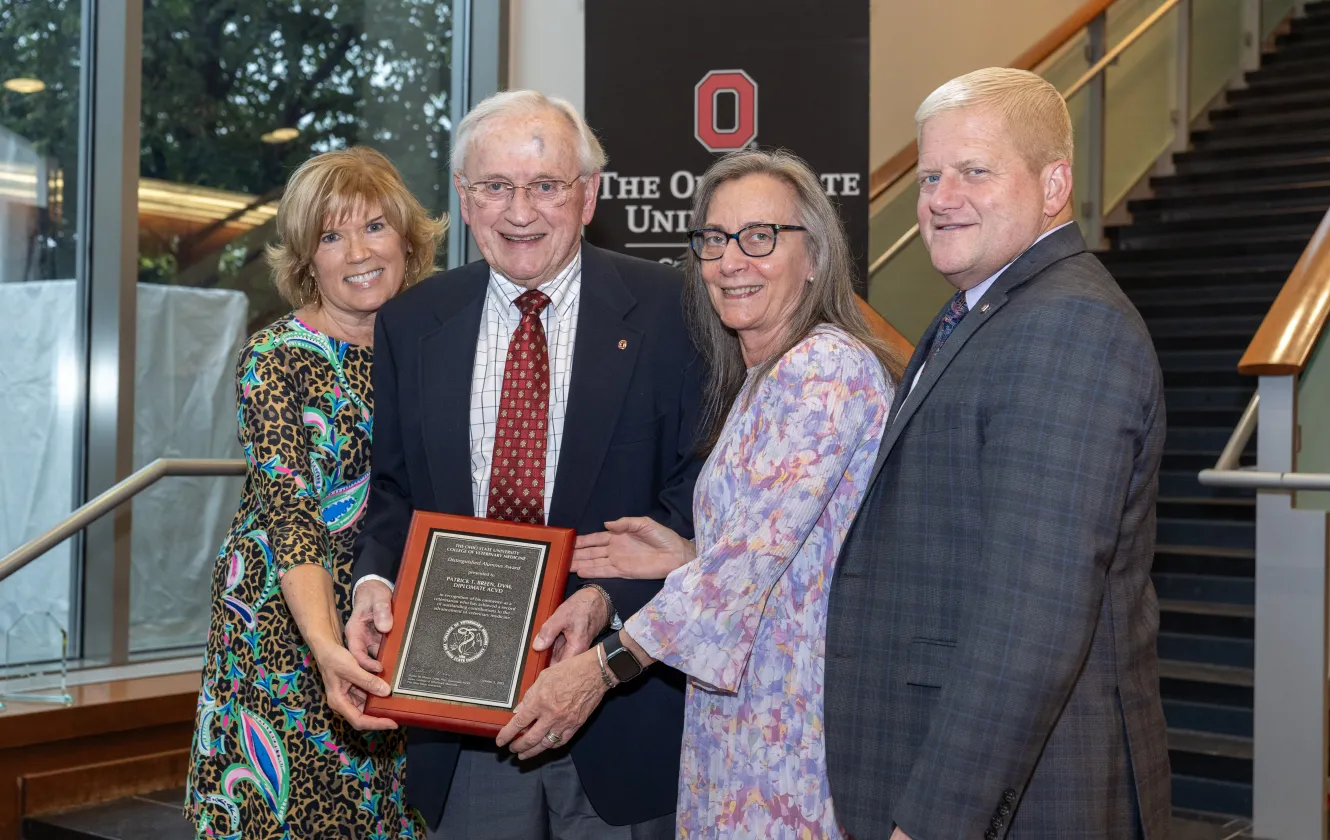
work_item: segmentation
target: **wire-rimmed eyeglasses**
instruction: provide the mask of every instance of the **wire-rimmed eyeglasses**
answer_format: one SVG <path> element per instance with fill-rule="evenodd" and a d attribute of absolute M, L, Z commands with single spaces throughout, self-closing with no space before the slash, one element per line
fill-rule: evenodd
<path fill-rule="evenodd" d="M 559 207 L 567 202 L 572 188 L 582 177 L 568 181 L 553 179 L 542 179 L 523 184 L 517 184 L 501 179 L 495 179 L 466 183 L 465 186 L 478 206 L 490 208 L 508 206 L 517 190 L 524 190 L 529 201 L 534 204 L 547 207 Z"/>
<path fill-rule="evenodd" d="M 707 261 L 720 259 L 723 255 L 730 239 L 735 240 L 739 248 L 745 255 L 755 258 L 771 255 L 775 248 L 779 231 L 807 231 L 805 227 L 797 225 L 759 223 L 745 226 L 735 233 L 730 233 L 718 228 L 701 228 L 689 231 L 689 244 L 695 255 L 701 260 Z"/>

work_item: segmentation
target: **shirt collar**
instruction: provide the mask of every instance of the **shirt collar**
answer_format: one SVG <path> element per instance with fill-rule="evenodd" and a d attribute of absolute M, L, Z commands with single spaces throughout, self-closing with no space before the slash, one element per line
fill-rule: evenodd
<path fill-rule="evenodd" d="M 579 286 L 581 263 L 581 252 L 580 247 L 570 262 L 554 277 L 537 288 L 551 298 L 550 306 L 561 314 L 565 314 L 574 297 L 574 293 Z M 515 302 L 527 289 L 512 281 L 491 267 L 490 272 L 490 289 L 515 310 Z"/>
<path fill-rule="evenodd" d="M 974 308 L 993 284 L 1016 259 L 1005 265 L 982 283 L 966 291 L 965 295 L 967 310 Z M 1069 221 L 1041 234 L 1030 247 L 1031 248 L 1053 233 L 1075 222 Z"/>

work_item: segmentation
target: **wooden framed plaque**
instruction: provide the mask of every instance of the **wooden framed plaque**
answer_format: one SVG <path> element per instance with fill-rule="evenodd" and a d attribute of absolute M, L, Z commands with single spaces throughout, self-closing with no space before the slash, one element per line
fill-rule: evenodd
<path fill-rule="evenodd" d="M 393 693 L 387 697 L 369 696 L 364 712 L 406 724 L 492 737 L 511 719 L 514 707 L 549 661 L 550 651 L 536 653 L 529 648 L 536 633 L 563 600 L 575 536 L 574 530 L 418 511 L 413 516 L 393 595 L 393 630 L 386 635 L 380 653 L 384 679 Z"/>

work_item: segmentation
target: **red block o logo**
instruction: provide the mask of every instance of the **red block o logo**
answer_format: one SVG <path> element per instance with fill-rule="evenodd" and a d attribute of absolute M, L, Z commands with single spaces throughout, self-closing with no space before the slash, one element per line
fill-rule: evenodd
<path fill-rule="evenodd" d="M 725 152 L 744 148 L 757 136 L 757 83 L 743 70 L 714 70 L 707 73 L 695 86 L 695 138 L 711 152 Z M 736 120 L 733 128 L 723 129 L 717 126 L 717 98 L 726 92 L 736 97 Z"/>

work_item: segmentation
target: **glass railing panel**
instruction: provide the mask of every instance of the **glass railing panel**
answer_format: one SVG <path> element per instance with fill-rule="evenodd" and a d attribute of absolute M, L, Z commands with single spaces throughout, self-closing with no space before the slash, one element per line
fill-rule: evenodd
<path fill-rule="evenodd" d="M 168 476 L 138 495 L 134 500 L 131 563 L 130 630 L 130 652 L 138 657 L 192 654 L 202 649 L 207 637 L 211 604 L 211 589 L 218 553 L 240 502 L 243 477 L 200 476 L 196 477 Z"/>
<path fill-rule="evenodd" d="M 1191 31 L 1190 100 L 1190 119 L 1194 119 L 1207 109 L 1214 99 L 1224 91 L 1239 72 L 1243 45 L 1243 6 L 1247 0 L 1206 0 L 1201 5 L 1194 2 Z"/>
<path fill-rule="evenodd" d="M 1296 4 L 1295 0 L 1261 0 L 1261 27 L 1263 36 L 1268 36 L 1294 11 Z"/>
<path fill-rule="evenodd" d="M 1178 10 L 1176 6 L 1122 53 L 1106 72 L 1105 154 L 1103 167 L 1105 214 L 1119 203 L 1168 148 L 1174 135 L 1173 119 L 1174 97 L 1172 80 L 1176 78 L 1177 45 L 1176 38 Z M 1159 7 L 1157 0 L 1121 0 L 1108 9 L 1109 43 L 1117 43 Z"/>
<path fill-rule="evenodd" d="M 870 279 L 868 301 L 879 313 L 911 342 L 917 342 L 944 302 L 954 291 L 934 269 L 920 238 L 917 236 Z M 902 234 L 916 224 L 918 188 L 912 174 L 894 186 L 881 201 L 881 209 L 870 220 L 870 241 L 874 258 L 893 246 Z"/>
<path fill-rule="evenodd" d="M 1330 329 L 1323 332 L 1313 353 L 1297 384 L 1296 422 L 1300 432 L 1294 437 L 1300 444 L 1295 451 L 1294 464 L 1297 472 L 1330 473 Z M 1300 492 L 1294 493 L 1294 506 L 1301 509 L 1330 510 L 1330 492 Z"/>

